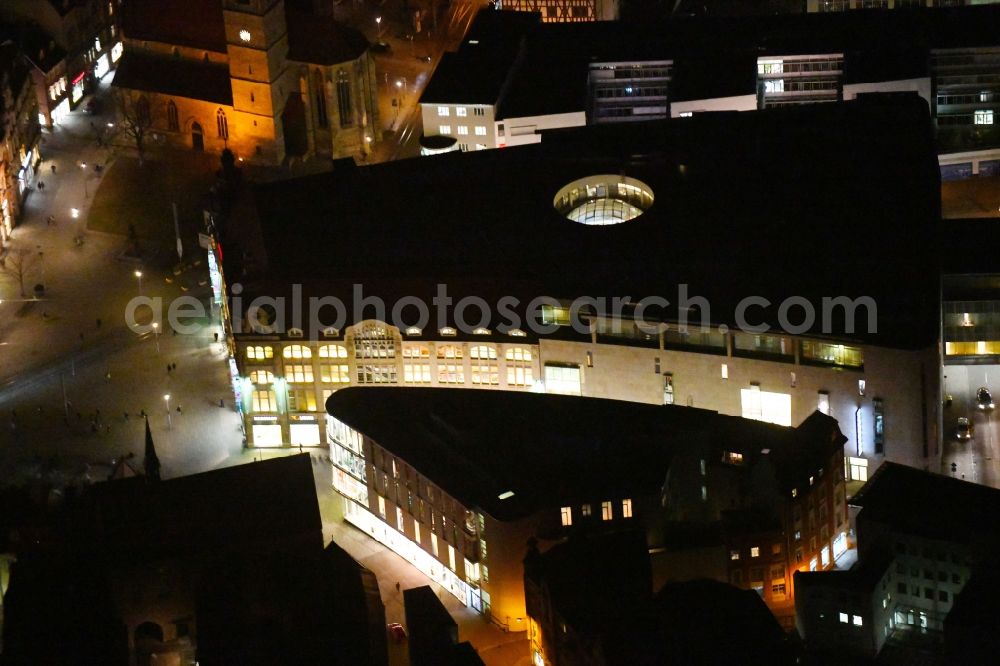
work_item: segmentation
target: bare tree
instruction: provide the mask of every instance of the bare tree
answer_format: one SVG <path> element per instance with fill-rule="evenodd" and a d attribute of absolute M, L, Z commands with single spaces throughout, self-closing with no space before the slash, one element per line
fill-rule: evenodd
<path fill-rule="evenodd" d="M 140 166 L 143 165 L 145 141 L 152 133 L 157 116 L 154 112 L 154 106 L 146 94 L 135 91 L 112 88 L 119 121 L 118 125 L 120 132 L 133 141 L 137 150 Z"/>
<path fill-rule="evenodd" d="M 26 298 L 25 281 L 29 273 L 33 268 L 35 263 L 36 257 L 35 253 L 28 248 L 19 247 L 21 248 L 11 248 L 0 264 L 0 276 L 8 280 L 17 284 L 22 298 Z"/>

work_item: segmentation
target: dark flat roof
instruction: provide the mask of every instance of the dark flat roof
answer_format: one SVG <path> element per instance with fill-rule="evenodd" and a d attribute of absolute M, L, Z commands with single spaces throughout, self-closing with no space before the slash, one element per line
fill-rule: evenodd
<path fill-rule="evenodd" d="M 463 44 L 455 58 L 456 64 L 434 75 L 421 102 L 490 103 L 500 100 L 499 119 L 585 109 L 587 71 L 589 63 L 674 60 L 670 98 L 679 101 L 756 94 L 756 58 L 766 56 L 840 53 L 844 56 L 843 84 L 928 77 L 931 49 L 962 48 L 1000 45 L 1000 41 L 992 27 L 1000 22 L 1000 6 L 983 6 L 912 11 L 856 11 L 728 17 L 682 17 L 656 22 L 629 21 L 526 24 L 518 26 L 525 38 L 522 58 L 473 59 Z M 484 8 L 472 25 L 487 20 L 496 21 L 495 12 Z M 509 91 L 501 95 L 501 82 L 511 80 Z"/>
<path fill-rule="evenodd" d="M 291 540 L 306 537 L 317 538 L 317 549 L 322 547 L 322 527 L 309 455 L 292 455 L 156 482 L 137 477 L 94 485 L 88 499 L 93 511 L 85 512 L 87 520 L 76 525 L 84 541 L 106 552 L 131 558 L 141 551 L 153 555 L 189 555 L 194 551 L 210 551 L 265 541 Z"/>
<path fill-rule="evenodd" d="M 751 465 L 762 455 L 770 455 L 781 483 L 799 473 L 802 456 L 810 456 L 817 467 L 828 461 L 831 446 L 842 446 L 842 439 L 830 439 L 829 433 L 840 433 L 833 418 L 817 415 L 829 429 L 817 437 L 815 415 L 794 429 L 687 407 L 650 405 L 620 401 L 536 393 L 433 388 L 354 388 L 338 390 L 326 401 L 327 412 L 399 457 L 467 506 L 477 506 L 498 520 L 515 520 L 547 508 L 587 501 L 596 496 L 633 497 L 657 495 L 662 487 L 673 455 L 688 443 L 707 442 L 717 451 L 743 452 L 745 464 Z M 509 490 L 515 494 L 506 500 L 498 497 Z"/>
<path fill-rule="evenodd" d="M 151 55 L 139 52 L 127 51 L 118 66 L 112 85 L 125 89 L 144 91 L 217 103 L 221 105 L 232 105 L 232 91 L 228 65 L 201 61 Z"/>
<path fill-rule="evenodd" d="M 871 520 L 886 524 L 895 531 L 937 539 L 965 543 L 988 535 L 997 536 L 999 527 L 996 518 L 1000 513 L 1000 490 L 898 464 L 886 462 L 881 465 L 857 494 L 850 500 L 850 504 L 862 507 L 858 520 Z"/>
<path fill-rule="evenodd" d="M 774 305 L 791 296 L 806 296 L 819 311 L 820 297 L 871 297 L 877 303 L 878 331 L 850 333 L 836 320 L 826 333 L 890 347 L 925 348 L 937 339 L 938 277 L 933 243 L 940 206 L 939 175 L 926 103 L 916 98 L 871 100 L 742 113 L 712 113 L 659 122 L 593 126 L 547 133 L 543 143 L 511 149 L 446 154 L 356 168 L 338 167 L 328 173 L 259 186 L 223 238 L 229 279 L 242 275 L 241 249 L 253 253 L 258 269 L 242 278 L 245 294 L 285 294 L 294 282 L 315 295 L 351 296 L 342 285 L 363 282 L 365 294 L 433 296 L 437 282 L 447 282 L 451 294 L 491 297 L 508 294 L 526 301 L 544 295 L 571 300 L 579 296 L 643 298 L 654 294 L 668 299 L 675 319 L 679 284 L 710 302 L 712 322 L 733 325 L 736 303 L 748 296 L 764 296 Z M 647 212 L 626 224 L 588 227 L 565 218 L 552 207 L 557 191 L 576 179 L 597 174 L 623 174 L 648 184 L 656 199 Z M 778 329 L 777 305 L 760 310 L 760 319 Z M 366 248 L 338 253 L 336 260 L 309 248 Z M 821 334 L 821 316 L 809 332 Z"/>

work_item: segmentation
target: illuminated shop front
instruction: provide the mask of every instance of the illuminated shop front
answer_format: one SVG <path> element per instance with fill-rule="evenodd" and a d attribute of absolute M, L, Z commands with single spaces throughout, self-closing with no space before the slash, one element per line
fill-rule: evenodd
<path fill-rule="evenodd" d="M 72 80 L 71 87 L 71 105 L 76 106 L 83 97 L 85 93 L 86 81 L 86 71 L 82 71 Z"/>
<path fill-rule="evenodd" d="M 345 499 L 345 519 L 408 561 L 420 571 L 446 589 L 462 603 L 479 612 L 484 612 L 483 600 L 488 604 L 489 597 L 477 587 L 470 585 L 457 574 L 458 557 L 453 546 L 447 543 L 449 567 L 422 548 L 422 546 L 368 510 L 370 499 L 362 435 L 337 419 L 327 418 L 327 435 L 331 451 L 333 488 Z M 480 565 L 463 558 L 465 575 L 474 581 L 479 579 Z M 380 512 L 385 512 L 385 498 L 378 494 Z M 438 545 L 438 535 L 432 532 L 431 539 L 436 552 Z M 402 525 L 402 509 L 397 507 L 397 524 Z"/>

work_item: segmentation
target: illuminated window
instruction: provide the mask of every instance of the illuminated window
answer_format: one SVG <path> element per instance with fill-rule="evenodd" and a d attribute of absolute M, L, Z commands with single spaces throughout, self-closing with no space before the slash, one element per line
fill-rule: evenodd
<path fill-rule="evenodd" d="M 429 347 L 425 345 L 405 345 L 402 350 L 402 354 L 404 358 L 421 359 L 429 359 L 430 355 Z"/>
<path fill-rule="evenodd" d="M 257 412 L 264 411 L 262 412 L 276 411 L 277 408 L 275 392 L 270 389 L 263 389 L 259 390 L 254 390 L 252 396 L 252 407 L 253 411 Z"/>
<path fill-rule="evenodd" d="M 507 384 L 513 386 L 531 386 L 533 382 L 532 364 L 531 366 L 532 354 L 530 348 L 518 347 L 513 347 L 506 350 L 505 355 L 507 374 Z"/>
<path fill-rule="evenodd" d="M 312 358 L 312 351 L 308 346 L 300 345 L 288 345 L 283 348 L 282 353 L 283 357 L 287 359 L 308 359 Z"/>
<path fill-rule="evenodd" d="M 377 324 L 364 325 L 355 335 L 355 357 L 359 359 L 392 359 L 396 357 L 396 347 L 395 340 L 385 326 Z"/>
<path fill-rule="evenodd" d="M 439 361 L 437 365 L 438 371 L 438 382 L 444 384 L 464 384 L 465 380 L 464 373 L 464 366 L 460 363 L 452 363 Z"/>
<path fill-rule="evenodd" d="M 742 417 L 787 426 L 791 426 L 791 394 L 761 391 L 758 386 L 752 386 L 748 389 L 741 389 Z"/>
<path fill-rule="evenodd" d="M 490 329 L 483 327 L 478 327 L 473 330 L 473 335 L 491 335 Z"/>
<path fill-rule="evenodd" d="M 299 364 L 291 364 L 285 366 L 285 378 L 290 382 L 296 383 L 313 382 L 313 369 L 311 365 Z"/>
<path fill-rule="evenodd" d="M 347 350 L 345 346 L 341 345 L 321 345 L 318 350 L 318 354 L 319 358 L 334 358 L 347 359 Z"/>
<path fill-rule="evenodd" d="M 571 507 L 561 507 L 561 524 L 564 526 L 572 526 L 572 511 Z"/>
<path fill-rule="evenodd" d="M 404 366 L 404 383 L 431 383 L 431 369 L 429 363 L 406 363 Z"/>
<path fill-rule="evenodd" d="M 458 334 L 455 328 L 449 327 L 444 327 L 439 330 L 440 336 L 452 337 Z"/>
<path fill-rule="evenodd" d="M 408 336 L 418 336 L 422 335 L 422 329 L 416 326 L 412 326 L 405 329 L 405 334 Z"/>
<path fill-rule="evenodd" d="M 457 125 L 457 134 L 460 135 L 468 135 L 468 127 L 463 125 L 459 125 L 458 127 Z"/>
<path fill-rule="evenodd" d="M 357 381 L 361 384 L 394 384 L 398 383 L 397 369 L 395 363 L 387 364 L 372 363 L 370 364 L 359 364 L 357 368 Z"/>
<path fill-rule="evenodd" d="M 702 501 L 707 501 L 707 488 L 704 484 L 701 487 L 701 497 Z"/>
<path fill-rule="evenodd" d="M 437 106 L 437 113 L 439 117 L 446 117 L 450 115 L 449 107 L 445 106 Z"/>
<path fill-rule="evenodd" d="M 436 354 L 438 359 L 462 359 L 464 355 L 462 347 L 455 345 L 442 345 L 437 348 Z"/>
<path fill-rule="evenodd" d="M 449 561 L 449 566 L 453 573 L 456 569 L 455 548 L 450 544 L 448 545 Z"/>
<path fill-rule="evenodd" d="M 421 542 L 421 536 L 420 523 L 414 520 L 414 540 L 419 546 Z"/>
<path fill-rule="evenodd" d="M 444 135 L 450 135 L 451 133 L 451 126 L 449 125 L 440 125 L 439 128 L 439 134 Z"/>
<path fill-rule="evenodd" d="M 571 308 L 558 306 L 544 305 L 541 308 L 541 324 L 555 324 L 561 326 L 567 326 L 572 323 L 570 309 Z"/>
<path fill-rule="evenodd" d="M 514 328 L 516 329 L 511 329 L 506 333 L 513 337 L 526 337 L 526 333 L 523 330 Z"/>
<path fill-rule="evenodd" d="M 323 383 L 349 383 L 350 379 L 349 366 L 346 364 L 342 364 L 320 363 L 320 378 Z"/>
<path fill-rule="evenodd" d="M 845 624 L 849 623 L 849 617 L 847 613 L 840 612 L 839 615 L 839 622 L 841 623 L 845 623 Z"/>
<path fill-rule="evenodd" d="M 335 338 L 339 336 L 339 332 L 337 328 L 333 327 L 328 327 L 322 330 L 323 337 L 328 338 Z"/>
<path fill-rule="evenodd" d="M 583 504 L 581 508 L 581 512 L 583 516 L 587 517 L 591 516 L 591 505 L 589 504 Z"/>
<path fill-rule="evenodd" d="M 246 349 L 246 356 L 247 360 L 265 360 L 273 358 L 273 347 L 269 346 L 248 346 Z"/>
<path fill-rule="evenodd" d="M 728 379 L 729 377 L 728 369 L 728 365 L 724 363 L 722 364 L 721 365 L 721 378 L 724 379 Z"/>
<path fill-rule="evenodd" d="M 851 457 L 846 457 L 846 465 L 847 479 L 864 482 L 868 480 L 868 462 L 865 458 Z"/>
<path fill-rule="evenodd" d="M 760 556 L 760 551 L 759 547 L 755 546 L 754 546 L 750 548 L 750 554 L 752 558 L 756 558 Z"/>
<path fill-rule="evenodd" d="M 819 391 L 818 396 L 818 400 L 817 409 L 822 413 L 828 415 L 830 414 L 830 408 L 829 393 L 826 391 Z"/>
<path fill-rule="evenodd" d="M 267 370 L 255 370 L 250 373 L 251 382 L 255 384 L 271 384 L 274 380 L 274 376 L 272 372 Z"/>
<path fill-rule="evenodd" d="M 548 392 L 570 395 L 581 395 L 581 371 L 579 366 L 570 364 L 560 365 L 550 364 L 546 364 L 544 369 L 545 373 L 545 387 Z"/>
<path fill-rule="evenodd" d="M 487 385 L 499 385 L 499 373 L 497 361 L 497 353 L 495 348 L 488 346 L 482 345 L 480 346 L 473 346 L 470 350 L 469 356 L 472 361 L 471 367 L 472 379 L 472 384 Z"/>
<path fill-rule="evenodd" d="M 402 509 L 400 507 L 396 507 L 396 525 L 398 531 L 402 532 L 404 528 L 403 515 Z"/>
<path fill-rule="evenodd" d="M 622 502 L 622 514 L 624 518 L 632 518 L 632 499 L 624 499 Z"/>
<path fill-rule="evenodd" d="M 602 504 L 602 520 L 607 521 L 612 520 L 613 516 L 613 512 L 612 503 L 609 501 L 603 501 Z"/>
<path fill-rule="evenodd" d="M 731 550 L 730 553 L 730 559 L 733 561 L 738 561 L 740 558 L 740 554 L 738 550 Z"/>
<path fill-rule="evenodd" d="M 228 140 L 229 136 L 228 125 L 228 121 L 225 112 L 220 108 L 217 112 L 217 131 L 218 137 L 224 140 Z"/>
<path fill-rule="evenodd" d="M 860 368 L 864 365 L 862 348 L 848 346 L 840 344 L 826 343 L 806 340 L 801 342 L 801 361 L 805 363 L 844 366 Z"/>
<path fill-rule="evenodd" d="M 249 42 L 251 39 L 251 34 L 249 30 L 243 29 L 239 31 L 239 38 L 244 42 Z"/>
<path fill-rule="evenodd" d="M 386 511 L 385 500 L 382 496 L 378 496 L 378 508 L 379 514 L 383 520 L 386 518 Z"/>
<path fill-rule="evenodd" d="M 723 457 L 723 462 L 730 464 L 739 465 L 743 463 L 743 455 L 740 453 L 725 451 Z"/>
<path fill-rule="evenodd" d="M 288 405 L 289 411 L 296 412 L 313 412 L 317 411 L 316 395 L 314 391 L 310 389 L 293 389 L 288 391 Z"/>
<path fill-rule="evenodd" d="M 976 110 L 974 114 L 974 124 L 979 125 L 990 125 L 994 124 L 994 110 Z"/>
<path fill-rule="evenodd" d="M 858 626 L 863 626 L 863 621 L 861 616 L 857 615 L 853 615 L 852 619 L 853 623 L 853 625 Z"/>

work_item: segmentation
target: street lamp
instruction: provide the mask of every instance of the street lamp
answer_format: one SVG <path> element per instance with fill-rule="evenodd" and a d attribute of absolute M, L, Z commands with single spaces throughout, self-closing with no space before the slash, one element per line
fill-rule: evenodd
<path fill-rule="evenodd" d="M 163 396 L 166 403 L 166 408 L 168 428 L 169 430 L 171 427 L 171 421 L 170 402 L 170 398 L 171 398 L 170 394 L 166 394 Z"/>
<path fill-rule="evenodd" d="M 160 351 L 158 339 L 159 337 L 159 322 L 153 322 L 152 325 L 154 331 L 154 335 L 156 351 L 157 355 L 159 355 Z"/>
<path fill-rule="evenodd" d="M 375 21 L 377 25 L 377 39 L 381 39 L 381 27 L 382 17 L 378 15 L 375 19 Z"/>
<path fill-rule="evenodd" d="M 83 169 L 84 176 L 83 178 L 85 190 L 85 198 L 89 198 L 89 190 L 87 180 L 87 176 L 86 169 L 87 165 L 84 161 L 80 164 L 82 171 Z"/>
<path fill-rule="evenodd" d="M 142 295 L 142 280 L 143 274 L 141 270 L 135 270 L 134 273 L 135 276 L 138 280 L 138 289 L 140 298 Z"/>

